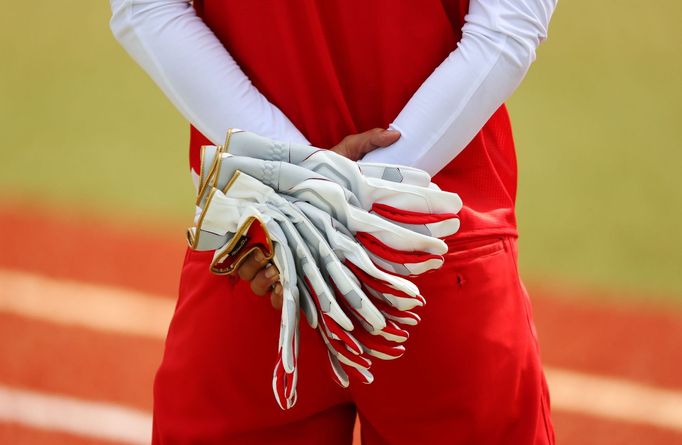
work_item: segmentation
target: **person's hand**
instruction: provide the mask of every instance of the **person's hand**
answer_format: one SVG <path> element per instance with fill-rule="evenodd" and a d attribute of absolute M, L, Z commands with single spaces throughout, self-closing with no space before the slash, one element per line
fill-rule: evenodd
<path fill-rule="evenodd" d="M 250 286 L 252 290 L 256 295 L 263 296 L 269 293 L 272 305 L 275 309 L 281 309 L 282 305 L 282 285 L 278 282 L 279 276 L 279 272 L 277 268 L 274 264 L 268 262 L 266 258 L 260 250 L 256 250 L 250 253 L 237 270 L 238 275 L 242 279 L 250 282 Z"/>
<path fill-rule="evenodd" d="M 356 161 L 360 159 L 370 152 L 378 148 L 386 147 L 396 142 L 400 137 L 400 133 L 395 130 L 388 130 L 380 128 L 375 128 L 362 133 L 350 135 L 343 138 L 341 142 L 331 148 L 331 150 L 352 160 Z"/>
<path fill-rule="evenodd" d="M 279 272 L 273 264 L 268 262 L 260 251 L 256 250 L 250 254 L 237 270 L 239 277 L 250 282 L 250 287 L 256 295 L 263 296 L 269 293 L 272 306 L 276 309 L 282 309 L 282 285 L 278 283 Z M 365 132 L 344 137 L 338 144 L 329 149 L 352 160 L 357 161 L 373 150 L 391 145 L 400 138 L 400 133 L 395 130 L 388 130 L 380 128 L 375 128 Z"/>

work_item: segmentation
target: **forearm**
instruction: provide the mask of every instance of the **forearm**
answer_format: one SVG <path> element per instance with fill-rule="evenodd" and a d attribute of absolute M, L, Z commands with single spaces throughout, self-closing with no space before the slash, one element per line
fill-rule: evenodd
<path fill-rule="evenodd" d="M 228 128 L 242 128 L 271 138 L 307 144 L 307 140 L 286 116 L 257 90 L 218 39 L 197 15 L 188 0 L 110 0 L 113 15 L 110 24 L 115 37 L 127 51 L 145 70 L 182 114 L 188 120 L 214 143 L 223 143 Z"/>
<path fill-rule="evenodd" d="M 523 79 L 535 57 L 535 50 L 546 37 L 548 24 L 557 0 L 472 0 L 463 30 L 463 36 L 457 47 L 421 86 L 390 126 L 402 133 L 401 138 L 392 146 L 369 153 L 363 161 L 396 163 L 421 168 L 434 175 L 459 154 L 480 130 L 490 117 L 515 90 Z"/>

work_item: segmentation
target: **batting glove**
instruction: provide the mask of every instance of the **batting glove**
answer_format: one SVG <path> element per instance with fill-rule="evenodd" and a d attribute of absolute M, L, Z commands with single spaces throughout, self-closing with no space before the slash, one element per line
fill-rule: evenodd
<path fill-rule="evenodd" d="M 278 350 L 278 357 L 273 376 L 273 390 L 276 400 L 282 409 L 289 409 L 296 403 L 297 363 L 299 344 L 299 317 L 300 309 L 296 270 L 296 264 L 289 248 L 285 234 L 276 220 L 266 213 L 260 212 L 256 207 L 245 201 L 236 201 L 226 197 L 220 190 L 212 189 L 208 194 L 204 208 L 195 226 L 189 230 L 190 246 L 196 250 L 215 250 L 214 258 L 210 268 L 216 273 L 229 273 L 235 270 L 253 249 L 262 249 L 267 257 L 271 259 L 280 272 L 280 282 L 283 288 L 283 299 Z"/>
<path fill-rule="evenodd" d="M 411 226 L 413 230 L 436 237 L 444 237 L 454 234 L 459 228 L 459 220 L 457 214 L 463 205 L 457 194 L 447 192 L 427 187 L 431 182 L 428 174 L 417 169 L 405 167 L 376 164 L 367 164 L 361 167 L 355 162 L 332 151 L 299 144 L 280 142 L 245 131 L 232 130 L 224 147 L 224 151 L 239 156 L 245 156 L 270 161 L 280 161 L 300 166 L 317 173 L 341 185 L 355 195 L 359 202 L 359 207 L 369 211 L 373 211 L 392 221 Z"/>

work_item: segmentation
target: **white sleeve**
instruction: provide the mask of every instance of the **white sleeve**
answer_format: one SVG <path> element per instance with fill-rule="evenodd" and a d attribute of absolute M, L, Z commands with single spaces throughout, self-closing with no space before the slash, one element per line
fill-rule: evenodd
<path fill-rule="evenodd" d="M 558 0 L 471 0 L 468 13 L 465 18 L 462 37 L 457 47 L 427 79 L 408 102 L 390 127 L 401 132 L 401 138 L 391 146 L 371 152 L 362 159 L 366 161 L 396 163 L 421 168 L 432 174 L 437 173 L 465 148 L 492 115 L 519 85 L 535 58 L 535 52 L 540 43 L 546 38 L 549 21 Z"/>
<path fill-rule="evenodd" d="M 130 55 L 136 60 L 157 84 L 176 107 L 194 126 L 216 144 L 223 143 L 228 127 L 241 128 L 275 139 L 308 144 L 307 140 L 286 116 L 257 90 L 210 29 L 195 13 L 189 0 L 110 0 L 113 15 L 110 24 L 113 34 Z"/>

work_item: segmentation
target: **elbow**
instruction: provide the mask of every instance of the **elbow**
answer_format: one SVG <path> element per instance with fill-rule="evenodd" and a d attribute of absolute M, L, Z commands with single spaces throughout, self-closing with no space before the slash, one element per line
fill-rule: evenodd
<path fill-rule="evenodd" d="M 504 61 L 510 76 L 523 78 L 536 58 L 536 50 L 543 38 L 539 35 L 515 32 L 511 30 L 499 29 L 469 23 L 463 27 L 463 38 L 460 46 L 460 50 L 466 40 L 470 46 L 477 47 L 480 53 L 491 55 L 491 60 Z"/>
<path fill-rule="evenodd" d="M 493 16 L 490 22 L 490 32 L 495 33 L 506 42 L 501 53 L 505 58 L 520 69 L 527 71 L 536 58 L 536 52 L 539 46 L 547 37 L 549 22 L 558 0 L 537 0 L 525 2 L 506 1 L 502 0 L 505 6 L 501 15 Z"/>
<path fill-rule="evenodd" d="M 536 55 L 537 45 L 525 39 L 521 39 L 510 36 L 507 36 L 506 44 L 500 55 L 508 62 L 508 64 L 516 68 L 523 78 L 532 64 L 536 59 Z"/>
<path fill-rule="evenodd" d="M 529 69 L 531 65 L 536 59 L 536 53 L 539 46 L 547 37 L 547 24 L 534 15 L 527 15 L 517 24 L 511 24 L 506 28 L 501 28 L 498 32 L 502 34 L 506 40 L 504 55 L 509 61 L 525 71 Z"/>
<path fill-rule="evenodd" d="M 535 61 L 537 48 L 546 39 L 549 22 L 556 0 L 532 2 L 525 4 L 507 2 L 503 0 L 504 6 L 502 12 L 485 8 L 478 1 L 472 4 L 473 13 L 469 14 L 463 29 L 463 35 L 477 42 L 475 44 L 488 52 L 497 54 L 511 66 L 524 73 L 528 70 L 531 64 Z"/>
<path fill-rule="evenodd" d="M 123 0 L 109 0 L 112 12 L 109 24 L 112 34 L 124 47 L 139 39 L 139 33 L 154 35 L 160 32 L 171 23 L 189 14 L 194 15 L 192 3 L 187 0 L 147 0 L 143 1 Z"/>

